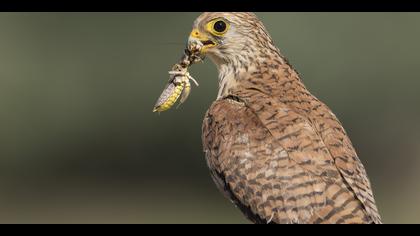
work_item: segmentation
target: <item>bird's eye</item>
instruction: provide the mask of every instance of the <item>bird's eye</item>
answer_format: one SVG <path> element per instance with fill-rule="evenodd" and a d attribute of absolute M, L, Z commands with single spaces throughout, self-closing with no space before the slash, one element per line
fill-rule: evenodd
<path fill-rule="evenodd" d="M 220 36 L 224 35 L 227 31 L 229 27 L 229 23 L 222 19 L 217 19 L 210 21 L 207 25 L 207 30 L 213 34 L 213 35 Z"/>
<path fill-rule="evenodd" d="M 227 27 L 225 22 L 220 20 L 218 21 L 217 21 L 214 23 L 213 28 L 216 32 L 221 33 L 222 33 L 226 30 L 226 26 Z"/>

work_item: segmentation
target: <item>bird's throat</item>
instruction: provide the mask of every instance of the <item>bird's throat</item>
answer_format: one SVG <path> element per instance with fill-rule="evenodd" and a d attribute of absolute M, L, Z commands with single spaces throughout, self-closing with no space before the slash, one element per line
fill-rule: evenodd
<path fill-rule="evenodd" d="M 219 67 L 218 65 L 219 75 L 219 88 L 218 92 L 217 99 L 220 99 L 229 95 L 229 92 L 237 86 L 239 80 L 238 75 L 233 67 L 228 65 L 220 65 Z"/>

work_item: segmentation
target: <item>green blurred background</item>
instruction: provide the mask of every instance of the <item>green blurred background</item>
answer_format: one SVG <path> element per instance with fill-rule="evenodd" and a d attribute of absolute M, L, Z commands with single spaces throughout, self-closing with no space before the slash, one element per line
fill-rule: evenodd
<path fill-rule="evenodd" d="M 152 109 L 168 78 L 167 71 L 181 56 L 194 19 L 200 13 L 0 13 L 0 223 L 248 223 L 234 206 L 220 194 L 210 178 L 201 148 L 201 124 L 204 113 L 217 95 L 217 71 L 210 61 L 193 67 L 190 72 L 201 83 L 199 88 L 194 87 L 189 100 L 182 107 L 159 114 L 152 113 Z M 387 223 L 420 223 L 420 170 L 420 76 L 420 13 L 257 13 L 268 29 L 278 46 L 302 76 L 308 88 L 319 98 L 328 104 L 343 123 L 368 171 L 383 220 Z"/>

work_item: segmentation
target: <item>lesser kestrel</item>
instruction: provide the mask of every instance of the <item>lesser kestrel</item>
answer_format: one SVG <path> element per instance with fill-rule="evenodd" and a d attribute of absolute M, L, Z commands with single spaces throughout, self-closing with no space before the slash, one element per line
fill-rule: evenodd
<path fill-rule="evenodd" d="M 369 181 L 364 167 L 358 157 L 348 136 L 337 118 L 328 107 L 309 92 L 302 82 L 299 75 L 280 52 L 260 20 L 252 13 L 219 13 L 202 13 L 194 23 L 189 39 L 190 44 L 199 41 L 202 45 L 199 54 L 210 58 L 217 67 L 219 74 L 219 89 L 216 100 L 207 111 L 202 125 L 202 138 L 205 155 L 212 176 L 219 189 L 254 223 L 381 223 Z"/>

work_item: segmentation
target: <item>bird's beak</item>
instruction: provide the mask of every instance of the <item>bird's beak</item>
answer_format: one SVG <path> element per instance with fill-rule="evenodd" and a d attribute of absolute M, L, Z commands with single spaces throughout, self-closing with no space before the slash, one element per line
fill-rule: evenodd
<path fill-rule="evenodd" d="M 197 29 L 193 29 L 191 33 L 190 34 L 188 41 L 188 45 L 190 46 L 190 45 L 199 41 L 202 45 L 200 52 L 200 53 L 204 55 L 209 49 L 214 47 L 218 44 L 203 34 Z"/>

